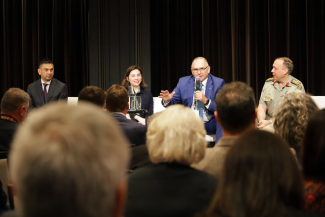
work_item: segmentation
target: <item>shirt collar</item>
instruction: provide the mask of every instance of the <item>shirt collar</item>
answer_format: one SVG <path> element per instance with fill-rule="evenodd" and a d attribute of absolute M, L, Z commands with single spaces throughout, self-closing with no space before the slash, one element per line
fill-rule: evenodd
<path fill-rule="evenodd" d="M 46 82 L 43 82 L 42 78 L 41 81 L 42 85 L 45 84 L 51 85 L 50 84 L 52 80 L 49 80 L 51 81 L 44 83 Z"/>
<path fill-rule="evenodd" d="M 203 82 L 202 80 L 202 85 L 205 86 L 206 86 L 208 78 L 208 76 Z"/>

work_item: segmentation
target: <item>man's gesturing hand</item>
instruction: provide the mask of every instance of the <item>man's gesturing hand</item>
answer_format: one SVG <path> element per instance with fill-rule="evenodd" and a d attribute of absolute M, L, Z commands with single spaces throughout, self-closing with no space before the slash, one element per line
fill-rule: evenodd
<path fill-rule="evenodd" d="M 170 101 L 174 95 L 176 93 L 174 92 L 170 94 L 168 90 L 163 91 L 163 89 L 160 94 L 161 95 L 157 97 L 164 99 L 163 100 L 165 104 L 166 103 L 170 102 Z"/>

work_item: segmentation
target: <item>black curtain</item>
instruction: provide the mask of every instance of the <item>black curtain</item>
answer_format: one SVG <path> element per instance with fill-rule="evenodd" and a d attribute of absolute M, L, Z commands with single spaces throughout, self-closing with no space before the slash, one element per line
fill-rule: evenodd
<path fill-rule="evenodd" d="M 26 91 L 28 85 L 39 78 L 37 71 L 39 60 L 46 58 L 52 59 L 54 63 L 55 71 L 54 77 L 68 85 L 69 96 L 77 96 L 80 90 L 89 83 L 88 51 L 88 4 L 86 0 L 2 0 L 0 6 L 0 74 L 0 85 L 1 97 L 9 87 L 18 87 Z"/>
<path fill-rule="evenodd" d="M 243 81 L 247 83 L 253 88 L 258 100 L 264 83 L 267 78 L 272 77 L 271 71 L 274 58 L 286 56 L 292 59 L 295 66 L 292 75 L 302 81 L 307 91 L 314 95 L 325 95 L 324 75 L 325 69 L 325 36 L 324 32 L 325 24 L 325 1 L 321 0 L 159 0 L 151 1 L 151 57 L 152 79 L 152 91 L 154 96 L 158 95 L 161 90 L 171 90 L 175 87 L 180 77 L 192 74 L 190 70 L 191 61 L 198 56 L 206 57 L 211 67 L 211 74 L 223 78 L 226 82 L 237 81 Z"/>

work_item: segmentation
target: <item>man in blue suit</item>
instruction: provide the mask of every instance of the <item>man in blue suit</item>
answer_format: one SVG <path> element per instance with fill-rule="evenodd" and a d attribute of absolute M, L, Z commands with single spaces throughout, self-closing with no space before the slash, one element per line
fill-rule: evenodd
<path fill-rule="evenodd" d="M 203 120 L 207 134 L 216 134 L 216 143 L 222 136 L 222 131 L 220 125 L 216 121 L 214 114 L 216 109 L 216 105 L 214 101 L 216 95 L 220 89 L 225 83 L 223 79 L 214 76 L 210 74 L 210 67 L 207 61 L 204 57 L 198 57 L 193 60 L 191 68 L 192 74 L 191 76 L 187 76 L 180 78 L 176 88 L 170 94 L 168 90 L 161 92 L 159 97 L 162 98 L 162 104 L 165 106 L 173 105 L 182 102 L 184 106 L 194 108 L 195 100 L 203 102 Z M 202 84 L 202 91 L 195 91 L 195 79 L 198 75 Z"/>

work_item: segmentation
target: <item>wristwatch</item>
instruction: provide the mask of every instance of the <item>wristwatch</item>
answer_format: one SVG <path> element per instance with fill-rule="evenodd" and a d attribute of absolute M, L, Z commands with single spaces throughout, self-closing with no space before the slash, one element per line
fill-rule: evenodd
<path fill-rule="evenodd" d="M 208 99 L 206 103 L 203 105 L 206 106 L 210 103 L 210 99 Z"/>
<path fill-rule="evenodd" d="M 274 123 L 273 122 L 271 118 L 269 121 L 270 121 L 270 124 Z"/>

